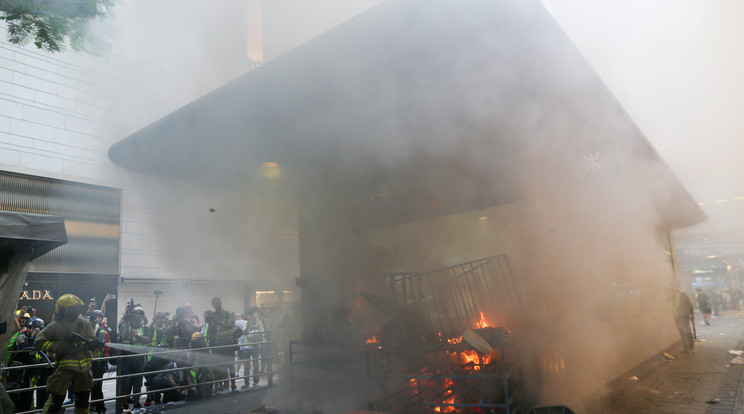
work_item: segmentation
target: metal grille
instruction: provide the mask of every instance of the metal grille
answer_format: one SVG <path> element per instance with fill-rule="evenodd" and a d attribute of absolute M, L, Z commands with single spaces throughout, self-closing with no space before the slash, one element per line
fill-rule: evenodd
<path fill-rule="evenodd" d="M 447 337 L 460 336 L 465 329 L 474 328 L 482 318 L 490 324 L 513 329 L 520 324 L 520 315 L 522 311 L 521 299 L 506 256 L 500 255 L 423 273 L 391 273 L 386 276 L 395 301 L 400 305 L 414 309 L 420 315 L 428 320 L 431 326 Z"/>
<path fill-rule="evenodd" d="M 101 273 L 114 274 L 118 273 L 121 196 L 120 190 L 103 187 L 4 172 L 0 172 L 0 210 L 61 216 L 65 219 L 65 223 L 68 236 L 68 243 L 31 262 L 29 266 L 29 272 Z"/>

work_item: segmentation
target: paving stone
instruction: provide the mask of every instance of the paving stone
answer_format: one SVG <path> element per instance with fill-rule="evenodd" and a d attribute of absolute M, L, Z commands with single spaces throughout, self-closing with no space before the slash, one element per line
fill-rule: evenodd
<path fill-rule="evenodd" d="M 698 331 L 698 338 L 704 340 L 696 343 L 696 352 L 692 354 L 683 353 L 679 345 L 670 352 L 677 358 L 673 360 L 665 360 L 663 364 L 654 359 L 647 362 L 650 366 L 638 382 L 618 381 L 612 383 L 617 385 L 610 390 L 612 398 L 607 398 L 600 411 L 606 414 L 633 414 L 654 413 L 697 414 L 701 413 L 714 414 L 744 414 L 744 403 L 741 390 L 744 385 L 744 365 L 730 364 L 736 355 L 729 354 L 729 350 L 744 350 L 744 312 L 731 310 L 714 319 L 710 326 Z M 657 394 L 643 390 L 657 390 Z M 706 404 L 713 400 L 716 404 Z"/>

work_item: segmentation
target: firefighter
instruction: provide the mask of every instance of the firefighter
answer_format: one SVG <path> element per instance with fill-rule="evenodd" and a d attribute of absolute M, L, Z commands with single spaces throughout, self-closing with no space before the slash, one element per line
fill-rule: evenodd
<path fill-rule="evenodd" d="M 80 306 L 84 304 L 78 297 L 72 294 L 62 294 L 57 301 L 55 308 L 55 320 L 40 331 L 35 340 L 34 347 L 44 352 L 52 352 L 57 366 L 54 373 L 50 375 L 47 381 L 47 389 L 49 396 L 43 408 L 43 413 L 60 414 L 67 390 L 72 384 L 74 394 L 75 414 L 87 414 L 89 410 L 89 404 L 90 390 L 93 384 L 93 378 L 91 370 L 92 355 L 91 351 L 99 348 L 103 345 L 97 340 L 92 325 L 80 316 Z"/>

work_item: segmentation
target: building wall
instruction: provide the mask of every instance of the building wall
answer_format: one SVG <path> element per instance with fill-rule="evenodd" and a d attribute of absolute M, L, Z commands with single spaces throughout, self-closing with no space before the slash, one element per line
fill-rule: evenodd
<path fill-rule="evenodd" d="M 130 133 L 163 115 L 163 111 L 182 105 L 206 91 L 194 87 L 191 93 L 178 96 L 186 102 L 173 102 L 167 92 L 176 85 L 163 83 L 160 88 L 152 88 L 157 78 L 148 66 L 116 55 L 104 59 L 73 53 L 51 54 L 40 52 L 33 47 L 18 47 L 7 43 L 2 35 L 0 42 L 0 171 L 110 187 L 122 191 L 119 276 L 131 281 L 118 285 L 118 308 L 122 309 L 128 298 L 154 307 L 154 290 L 159 289 L 164 292 L 158 303 L 158 310 L 172 312 L 185 301 L 191 301 L 196 312 L 207 310 L 212 296 L 223 296 L 226 308 L 241 312 L 247 305 L 255 290 L 291 289 L 297 266 L 292 264 L 292 244 L 296 242 L 296 232 L 281 239 L 273 232 L 265 242 L 260 231 L 237 224 L 248 214 L 242 207 L 251 204 L 225 196 L 224 190 L 133 173 L 111 163 L 107 154 L 109 147 Z M 276 257 L 256 252 L 261 245 L 284 248 Z M 268 280 L 267 284 L 258 287 L 246 282 Z M 188 278 L 202 281 L 191 284 L 177 283 Z M 154 282 L 166 278 L 165 285 Z M 218 283 L 206 284 L 203 280 L 212 280 Z"/>
<path fill-rule="evenodd" d="M 0 169 L 9 172 L 76 183 L 94 184 L 115 189 L 123 189 L 127 177 L 109 161 L 106 154 L 108 147 L 115 139 L 112 132 L 117 104 L 111 97 L 117 91 L 117 100 L 130 106 L 137 101 L 130 86 L 132 73 L 123 69 L 120 62 L 106 62 L 83 55 L 62 54 L 52 55 L 38 52 L 35 48 L 16 47 L 0 40 Z M 65 289 L 65 285 L 57 283 L 55 278 L 55 298 L 58 289 Z M 98 292 L 100 301 L 106 293 L 116 293 L 113 285 L 114 292 Z M 75 283 L 71 283 L 67 289 L 75 289 Z M 91 265 L 88 273 L 96 273 Z M 70 270 L 56 269 L 62 273 Z M 4 26 L 0 26 L 0 32 L 4 32 Z M 44 269 L 47 273 L 55 269 Z"/>

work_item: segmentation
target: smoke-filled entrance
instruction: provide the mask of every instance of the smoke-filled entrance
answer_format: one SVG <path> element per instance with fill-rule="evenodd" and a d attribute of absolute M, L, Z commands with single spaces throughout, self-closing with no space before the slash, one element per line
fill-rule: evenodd
<path fill-rule="evenodd" d="M 669 228 L 693 224 L 703 219 L 700 210 L 579 53 L 538 1 L 440 1 L 389 1 L 215 91 L 116 144 L 109 153 L 113 161 L 130 169 L 201 182 L 241 184 L 230 187 L 250 195 L 259 180 L 252 172 L 266 161 L 276 162 L 286 173 L 286 185 L 296 198 L 303 344 L 316 359 L 327 358 L 302 386 L 318 399 L 318 411 L 335 412 L 371 398 L 349 391 L 363 374 L 339 362 L 347 353 L 353 362 L 370 337 L 399 331 L 400 340 L 390 341 L 402 349 L 450 335 L 461 335 L 483 317 L 492 327 L 504 329 L 521 350 L 516 361 L 529 384 L 529 397 L 544 403 L 575 402 L 677 340 L 662 293 L 674 275 L 672 253 L 664 240 Z M 418 331 L 389 326 L 393 309 L 403 325 L 413 323 Z M 316 389 L 317 381 L 332 387 Z"/>

